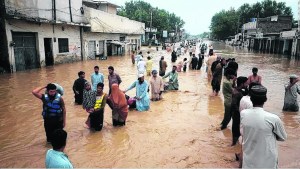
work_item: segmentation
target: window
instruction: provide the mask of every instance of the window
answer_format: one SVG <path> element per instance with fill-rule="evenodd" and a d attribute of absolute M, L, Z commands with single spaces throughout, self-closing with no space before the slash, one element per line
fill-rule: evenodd
<path fill-rule="evenodd" d="M 69 52 L 69 49 L 68 38 L 58 38 L 59 52 L 60 53 Z"/>
<path fill-rule="evenodd" d="M 120 37 L 120 41 L 123 42 L 121 41 L 125 41 L 125 35 L 124 37 Z"/>

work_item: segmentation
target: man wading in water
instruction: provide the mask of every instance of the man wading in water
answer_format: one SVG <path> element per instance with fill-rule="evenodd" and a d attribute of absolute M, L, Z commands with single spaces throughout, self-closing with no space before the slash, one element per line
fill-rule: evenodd
<path fill-rule="evenodd" d="M 39 87 L 33 90 L 32 94 L 43 102 L 43 110 L 42 115 L 44 119 L 44 126 L 48 143 L 52 141 L 52 133 L 57 129 L 62 129 L 65 127 L 66 119 L 66 111 L 64 101 L 60 94 L 57 93 L 56 87 L 54 84 L 50 83 L 47 86 L 43 87 Z M 40 91 L 47 88 L 48 94 L 41 94 Z"/>

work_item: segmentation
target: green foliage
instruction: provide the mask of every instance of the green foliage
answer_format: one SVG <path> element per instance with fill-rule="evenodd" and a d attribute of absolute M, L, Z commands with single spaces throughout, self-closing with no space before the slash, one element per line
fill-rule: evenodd
<path fill-rule="evenodd" d="M 197 38 L 203 38 L 201 39 L 205 38 L 209 38 L 210 32 L 204 32 L 199 35 L 197 35 Z"/>
<path fill-rule="evenodd" d="M 169 13 L 167 10 L 152 7 L 149 3 L 142 1 L 135 1 L 131 0 L 131 1 L 125 3 L 125 6 L 120 8 L 117 13 L 118 15 L 126 17 L 133 20 L 139 21 L 145 23 L 145 27 L 150 27 L 151 15 L 151 11 L 152 13 L 152 27 L 153 27 L 157 28 L 159 35 L 163 30 L 167 30 L 169 32 L 173 32 L 178 31 L 183 27 L 185 23 L 181 18 L 177 16 L 173 13 Z"/>
<path fill-rule="evenodd" d="M 211 22 L 210 28 L 212 32 L 213 37 L 217 39 L 224 39 L 231 35 L 233 35 L 237 32 L 238 24 L 238 15 L 236 11 L 232 8 L 231 9 L 227 11 L 223 10 L 217 13 L 212 17 Z"/>
<path fill-rule="evenodd" d="M 231 9 L 227 11 L 223 10 L 217 13 L 212 17 L 211 22 L 210 28 L 212 32 L 212 36 L 217 39 L 224 39 L 230 35 L 234 35 L 239 32 L 239 28 L 245 23 L 249 22 L 251 18 L 262 18 L 277 15 L 292 15 L 292 11 L 291 8 L 286 6 L 285 2 L 277 2 L 274 0 L 265 0 L 262 2 L 258 2 L 254 4 L 250 5 L 251 4 L 246 3 L 239 7 L 237 10 Z"/>

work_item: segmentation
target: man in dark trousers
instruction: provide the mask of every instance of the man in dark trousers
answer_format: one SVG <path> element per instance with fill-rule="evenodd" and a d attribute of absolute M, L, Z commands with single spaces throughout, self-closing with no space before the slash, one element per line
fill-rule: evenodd
<path fill-rule="evenodd" d="M 204 52 L 203 55 L 201 52 L 200 54 L 199 52 L 198 57 L 199 55 L 198 62 L 197 70 L 200 70 L 202 66 L 204 57 Z"/>
<path fill-rule="evenodd" d="M 192 70 L 196 70 L 197 69 L 198 59 L 195 55 L 196 54 L 192 54 L 193 56 L 191 61 L 192 69 Z"/>
<path fill-rule="evenodd" d="M 44 126 L 48 143 L 52 142 L 52 133 L 57 129 L 62 129 L 65 127 L 66 119 L 66 111 L 64 101 L 60 94 L 58 93 L 57 92 L 56 87 L 54 84 L 50 83 L 46 86 L 37 88 L 32 91 L 32 94 L 43 102 L 43 110 L 42 115 L 44 119 Z M 43 94 L 42 95 L 41 90 L 45 89 L 49 92 L 47 94 Z"/>
<path fill-rule="evenodd" d="M 75 103 L 79 104 L 80 105 L 82 104 L 83 100 L 83 93 L 85 82 L 86 82 L 85 77 L 85 72 L 82 71 L 78 72 L 79 79 L 78 77 L 78 79 L 74 81 L 73 87 L 73 91 L 75 95 L 74 98 L 75 96 Z"/>
<path fill-rule="evenodd" d="M 237 87 L 233 89 L 232 94 L 231 112 L 232 114 L 232 142 L 231 146 L 233 146 L 237 143 L 240 136 L 240 113 L 239 109 L 240 105 L 240 100 L 241 102 L 242 97 L 248 94 L 247 89 L 248 86 L 247 83 L 248 78 L 246 77 L 241 76 L 237 78 Z"/>

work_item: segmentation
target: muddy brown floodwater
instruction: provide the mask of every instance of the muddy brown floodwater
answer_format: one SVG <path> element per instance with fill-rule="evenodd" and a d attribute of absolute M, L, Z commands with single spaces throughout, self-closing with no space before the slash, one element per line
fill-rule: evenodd
<path fill-rule="evenodd" d="M 239 151 L 240 145 L 230 148 L 231 138 L 231 123 L 225 131 L 216 130 L 223 117 L 223 97 L 210 97 L 211 88 L 206 78 L 205 67 L 200 71 L 191 71 L 179 73 L 180 90 L 176 92 L 168 92 L 163 94 L 164 100 L 159 102 L 151 102 L 151 110 L 144 112 L 130 111 L 127 120 L 126 127 L 116 128 L 112 127 L 111 111 L 107 105 L 105 110 L 104 127 L 101 132 L 92 132 L 85 127 L 84 123 L 88 114 L 79 106 L 74 104 L 72 86 L 79 70 L 84 70 L 86 74 L 86 79 L 90 81 L 90 76 L 95 65 L 100 65 L 100 70 L 105 76 L 105 91 L 108 92 L 107 67 L 112 64 L 123 80 L 120 87 L 125 90 L 136 78 L 136 67 L 131 64 L 130 55 L 120 57 L 110 57 L 106 60 L 92 60 L 61 65 L 11 74 L 0 74 L 0 167 L 45 167 L 44 161 L 46 150 L 52 147 L 46 144 L 41 111 L 42 103 L 31 94 L 32 89 L 38 86 L 43 86 L 50 82 L 56 82 L 63 86 L 65 90 L 64 99 L 66 103 L 67 116 L 66 130 L 68 134 L 66 151 L 75 168 L 90 167 L 113 167 L 117 168 L 124 167 L 235 167 L 239 166 L 235 160 L 234 153 Z M 284 95 L 283 85 L 288 81 L 288 75 L 292 73 L 299 73 L 300 63 L 286 58 L 280 55 L 273 55 L 250 52 L 244 49 L 235 48 L 219 43 L 214 43 L 214 48 L 216 52 L 224 57 L 235 57 L 239 65 L 239 75 L 249 76 L 253 66 L 257 66 L 262 77 L 262 82 L 268 89 L 268 100 L 265 105 L 265 109 L 276 114 L 283 120 L 288 136 L 287 141 L 279 143 L 279 167 L 300 167 L 300 161 L 299 155 L 300 149 L 300 122 L 298 113 L 281 112 Z M 168 69 L 171 70 L 170 54 L 160 50 L 157 54 L 152 47 L 155 62 L 159 61 L 159 56 L 164 55 L 169 64 Z M 133 97 L 135 89 L 127 93 Z M 144 52 L 150 49 L 144 47 Z M 182 55 L 179 59 L 183 59 Z"/>

